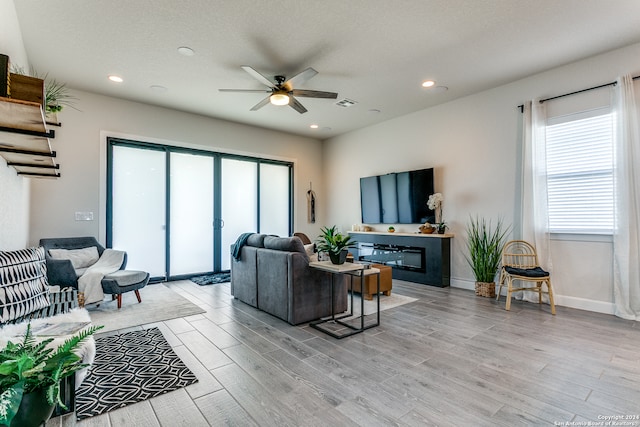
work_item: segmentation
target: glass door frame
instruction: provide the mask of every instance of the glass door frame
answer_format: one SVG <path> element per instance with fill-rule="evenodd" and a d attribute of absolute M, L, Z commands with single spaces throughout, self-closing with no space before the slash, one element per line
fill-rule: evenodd
<path fill-rule="evenodd" d="M 257 228 L 256 232 L 260 233 L 260 164 L 271 164 L 289 167 L 289 195 L 288 199 L 289 229 L 289 237 L 293 232 L 293 220 L 294 216 L 293 207 L 294 185 L 293 162 L 276 160 L 197 149 L 159 144 L 107 136 L 106 141 L 107 156 L 106 179 L 106 247 L 111 248 L 113 237 L 113 147 L 118 146 L 159 151 L 163 151 L 165 155 L 165 257 L 165 277 L 153 277 L 151 281 L 159 281 L 187 279 L 201 273 L 187 274 L 172 276 L 170 270 L 170 257 L 171 203 L 170 174 L 171 170 L 170 153 L 183 153 L 195 155 L 201 155 L 213 158 L 214 202 L 213 211 L 214 215 L 213 224 L 214 229 L 213 250 L 214 257 L 213 262 L 214 269 L 212 273 L 222 272 L 222 235 L 221 230 L 224 225 L 224 221 L 222 217 L 222 175 L 221 166 L 223 158 L 242 160 L 256 162 L 257 174 Z"/>

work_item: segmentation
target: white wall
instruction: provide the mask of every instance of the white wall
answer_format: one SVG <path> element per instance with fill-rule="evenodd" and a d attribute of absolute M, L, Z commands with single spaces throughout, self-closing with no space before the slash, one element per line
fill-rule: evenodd
<path fill-rule="evenodd" d="M 316 236 L 323 217 L 321 202 L 317 227 L 306 223 L 306 193 L 310 180 L 319 196 L 323 193 L 322 184 L 321 141 L 152 106 L 74 90 L 78 111 L 68 108 L 58 115 L 63 127 L 56 131 L 56 138 L 52 141 L 60 168 L 61 177 L 56 180 L 37 180 L 32 183 L 30 242 L 36 244 L 40 238 L 91 235 L 104 242 L 105 234 L 105 136 L 125 136 L 131 139 L 226 152 L 239 153 L 274 159 L 294 161 L 294 229 Z M 75 221 L 75 211 L 94 211 L 94 221 Z"/>
<path fill-rule="evenodd" d="M 335 224 L 347 231 L 352 224 L 360 222 L 359 177 L 429 167 L 436 169 L 436 190 L 444 194 L 443 217 L 455 235 L 452 248 L 452 285 L 473 290 L 473 276 L 464 258 L 465 246 L 465 226 L 470 215 L 479 215 L 495 220 L 502 217 L 508 223 L 518 225 L 515 221 L 518 189 L 517 174 L 520 111 L 516 107 L 527 100 L 557 95 L 613 81 L 622 73 L 637 75 L 640 70 L 640 43 L 526 78 L 520 81 L 384 122 L 325 141 L 324 172 L 329 208 L 327 215 L 330 224 Z M 612 248 L 610 242 L 553 241 L 551 249 L 553 256 L 553 280 L 558 304 L 612 313 L 613 290 L 612 279 Z M 417 232 L 417 225 L 396 225 L 398 231 Z M 377 230 L 385 230 L 387 226 L 377 225 Z"/>
<path fill-rule="evenodd" d="M 27 245 L 28 239 L 29 204 L 29 180 L 19 176 L 13 168 L 7 166 L 5 160 L 0 157 L 0 250 L 11 250 L 23 248 Z M 13 1 L 9 0 L 0 0 L 0 14 L 2 21 L 0 28 L 0 53 L 8 55 L 12 63 L 28 69 L 28 62 Z"/>

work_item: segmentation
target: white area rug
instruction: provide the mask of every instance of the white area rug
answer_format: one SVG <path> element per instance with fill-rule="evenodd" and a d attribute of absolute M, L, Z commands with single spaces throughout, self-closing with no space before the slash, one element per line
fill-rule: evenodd
<path fill-rule="evenodd" d="M 205 311 L 162 284 L 152 284 L 140 289 L 142 303 L 138 303 L 134 292 L 128 292 L 122 295 L 122 308 L 118 310 L 116 300 L 110 301 L 111 296 L 108 295 L 98 308 L 94 305 L 87 307 L 93 324 L 106 326 L 99 333 L 129 328 L 144 324 L 157 322 L 201 313 Z"/>
<path fill-rule="evenodd" d="M 403 305 L 417 300 L 416 298 L 395 294 L 392 292 L 390 296 L 380 295 L 380 312 Z M 372 301 L 366 300 L 364 302 L 364 314 L 367 315 L 372 314 L 376 312 L 376 297 L 374 296 Z M 355 293 L 353 298 L 354 304 L 354 315 L 360 314 L 361 304 L 361 294 Z M 351 302 L 351 298 L 349 294 L 348 297 L 349 309 Z"/>

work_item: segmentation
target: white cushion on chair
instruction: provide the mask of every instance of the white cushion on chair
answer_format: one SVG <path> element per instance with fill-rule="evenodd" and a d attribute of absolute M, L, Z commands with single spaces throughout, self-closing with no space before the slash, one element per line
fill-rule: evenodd
<path fill-rule="evenodd" d="M 147 276 L 147 272 L 132 270 L 119 270 L 104 276 L 104 280 L 105 279 L 115 280 L 119 286 L 124 287 L 139 283 L 145 280 Z"/>
<path fill-rule="evenodd" d="M 50 256 L 54 259 L 66 259 L 70 260 L 75 270 L 76 269 L 80 269 L 88 267 L 97 262 L 100 257 L 96 246 L 92 246 L 87 248 L 75 249 L 50 249 L 49 252 Z"/>

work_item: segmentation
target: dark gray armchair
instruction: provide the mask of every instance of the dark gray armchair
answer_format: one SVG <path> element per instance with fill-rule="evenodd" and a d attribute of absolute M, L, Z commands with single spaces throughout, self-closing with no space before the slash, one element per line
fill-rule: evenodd
<path fill-rule="evenodd" d="M 62 288 L 67 287 L 78 288 L 78 275 L 69 259 L 54 259 L 50 254 L 50 249 L 65 249 L 69 250 L 96 247 L 100 257 L 105 249 L 94 237 L 72 237 L 70 238 L 46 238 L 40 239 L 40 245 L 44 247 L 47 270 L 47 277 L 50 285 L 57 285 Z M 125 270 L 127 262 L 126 252 L 119 271 L 104 276 L 101 284 L 104 294 L 111 294 L 113 298 L 118 300 L 118 308 L 121 308 L 121 297 L 124 292 L 135 291 L 139 304 L 141 301 L 139 290 L 148 284 L 149 274 L 145 272 L 129 270 Z M 79 298 L 80 305 L 84 304 L 81 292 Z"/>

